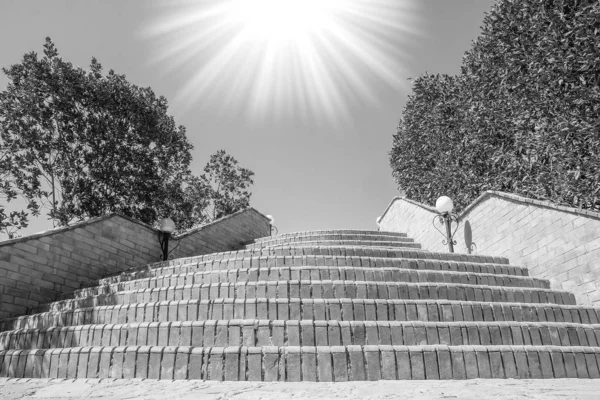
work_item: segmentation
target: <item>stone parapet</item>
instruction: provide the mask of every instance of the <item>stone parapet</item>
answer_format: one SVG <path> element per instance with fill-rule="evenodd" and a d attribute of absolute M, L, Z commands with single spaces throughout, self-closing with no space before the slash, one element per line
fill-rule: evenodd
<path fill-rule="evenodd" d="M 489 191 L 484 193 L 463 211 L 459 216 L 461 224 L 455 236 L 457 243 L 455 250 L 461 253 L 485 254 L 509 258 L 513 263 L 528 268 L 530 276 L 549 280 L 554 288 L 568 290 L 574 293 L 579 303 L 600 305 L 600 217 L 600 213 L 557 205 L 549 202 L 535 200 L 500 192 Z M 426 249 L 439 252 L 448 251 L 442 243 L 443 236 L 433 227 L 432 221 L 436 213 L 435 208 L 404 198 L 394 198 L 383 215 L 380 225 L 382 231 L 405 231 Z"/>
<path fill-rule="evenodd" d="M 105 276 L 158 261 L 161 255 L 157 230 L 150 226 L 119 214 L 112 214 L 68 226 L 11 240 L 0 242 L 0 319 L 23 314 L 31 307 L 52 301 L 56 296 L 79 289 L 81 285 Z M 175 238 L 180 240 L 179 246 L 174 249 L 173 256 L 186 257 L 242 248 L 245 243 L 269 234 L 270 228 L 268 219 L 254 209 L 249 208 L 185 233 Z"/>

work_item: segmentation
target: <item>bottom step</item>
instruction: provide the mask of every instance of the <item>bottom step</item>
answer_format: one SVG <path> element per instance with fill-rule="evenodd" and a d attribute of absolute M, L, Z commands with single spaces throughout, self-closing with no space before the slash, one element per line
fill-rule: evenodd
<path fill-rule="evenodd" d="M 370 380 L 508 378 L 599 378 L 600 347 L 545 346 L 381 346 L 283 347 L 203 347 L 173 346 L 81 347 L 41 350 L 16 350 L 0 351 L 0 377 L 21 378 L 112 378 L 191 379 L 239 381 L 349 381 Z"/>

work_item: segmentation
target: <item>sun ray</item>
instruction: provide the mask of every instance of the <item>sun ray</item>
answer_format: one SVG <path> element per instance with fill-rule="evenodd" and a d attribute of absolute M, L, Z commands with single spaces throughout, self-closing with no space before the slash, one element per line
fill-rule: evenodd
<path fill-rule="evenodd" d="M 208 107 L 228 115 L 243 113 L 253 118 L 284 118 L 291 115 L 319 118 L 324 117 L 334 121 L 348 116 L 353 108 L 377 103 L 378 95 L 374 90 L 382 84 L 399 89 L 405 82 L 406 45 L 420 34 L 415 29 L 417 0 L 224 0 L 170 1 L 156 2 L 162 16 L 142 34 L 145 38 L 153 40 L 158 47 L 155 62 L 165 66 L 164 70 L 169 73 L 191 73 L 183 87 L 179 88 L 174 103 L 179 106 Z"/>

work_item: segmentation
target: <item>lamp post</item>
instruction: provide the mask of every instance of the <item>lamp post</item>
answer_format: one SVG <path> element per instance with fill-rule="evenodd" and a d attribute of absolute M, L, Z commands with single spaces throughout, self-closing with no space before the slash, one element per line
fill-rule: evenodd
<path fill-rule="evenodd" d="M 271 215 L 266 215 L 270 222 L 270 236 L 273 236 L 273 230 L 274 228 L 277 234 L 278 232 L 278 231 L 276 227 L 274 225 L 274 217 Z"/>
<path fill-rule="evenodd" d="M 159 230 L 159 241 L 161 248 L 161 261 L 168 261 L 169 252 L 168 248 L 170 236 L 175 230 L 175 224 L 173 220 L 167 217 L 160 221 Z"/>
<path fill-rule="evenodd" d="M 446 238 L 442 242 L 445 246 L 447 243 L 449 252 L 454 253 L 454 246 L 456 242 L 453 238 L 459 226 L 459 221 L 457 216 L 452 213 L 453 207 L 453 202 L 448 196 L 440 196 L 436 202 L 436 208 L 439 214 L 434 217 L 433 222 L 434 227 Z M 445 225 L 445 233 L 436 226 L 436 222 Z M 452 231 L 452 221 L 456 224 L 454 231 Z"/>

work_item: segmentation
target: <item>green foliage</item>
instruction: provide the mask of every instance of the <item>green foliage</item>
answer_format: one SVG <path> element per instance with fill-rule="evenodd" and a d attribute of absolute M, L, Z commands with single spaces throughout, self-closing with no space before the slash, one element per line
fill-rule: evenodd
<path fill-rule="evenodd" d="M 39 58 L 34 52 L 25 55 L 21 63 L 2 70 L 9 79 L 7 89 L 0 93 L 0 198 L 8 202 L 19 196 L 27 200 L 29 211 L 37 215 L 42 207 L 49 210 L 48 215 L 60 225 L 113 212 L 118 212 L 150 224 L 165 216 L 170 216 L 182 230 L 207 220 L 205 209 L 214 197 L 216 219 L 243 204 L 248 204 L 247 181 L 236 179 L 236 175 L 218 175 L 222 190 L 210 191 L 204 177 L 194 177 L 189 170 L 192 145 L 188 140 L 183 126 L 176 126 L 174 119 L 167 114 L 167 99 L 156 96 L 151 88 L 141 88 L 128 82 L 124 76 L 111 71 L 103 75 L 101 65 L 93 58 L 88 72 L 62 60 L 51 40 L 47 37 L 43 57 Z M 21 211 L 8 214 L 0 205 L 0 230 L 13 232 L 27 224 L 27 212 Z M 233 159 L 221 153 L 214 167 L 227 171 Z M 238 192 L 247 194 L 245 203 L 239 199 L 230 204 L 224 198 L 237 198 Z"/>
<path fill-rule="evenodd" d="M 499 190 L 576 207 L 600 210 L 600 33 L 600 2 L 591 1 L 499 0 L 485 17 L 481 35 L 465 55 L 460 75 L 454 77 L 426 74 L 416 79 L 393 142 L 390 158 L 394 178 L 410 199 L 431 203 L 443 193 L 452 196 L 459 209 L 466 206 L 484 190 Z"/>

